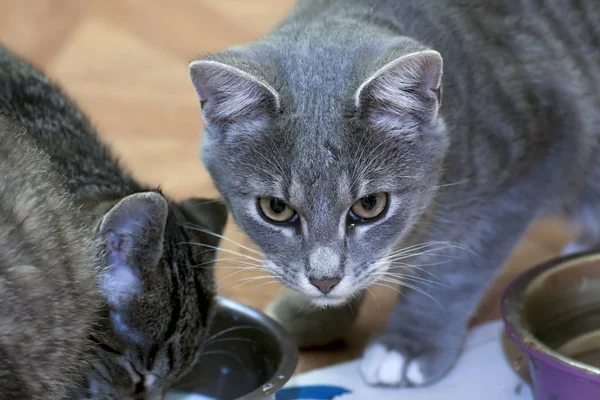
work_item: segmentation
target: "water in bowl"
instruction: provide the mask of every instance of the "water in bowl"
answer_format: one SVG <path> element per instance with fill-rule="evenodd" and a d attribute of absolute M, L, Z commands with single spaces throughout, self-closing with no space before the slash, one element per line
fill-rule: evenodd
<path fill-rule="evenodd" d="M 217 400 L 216 398 L 205 396 L 201 394 L 192 393 L 188 393 L 172 391 L 172 392 L 167 393 L 166 397 L 165 395 L 165 400 Z"/>
<path fill-rule="evenodd" d="M 263 325 L 256 315 L 256 311 L 242 311 L 221 306 L 218 310 L 212 328 L 210 338 L 192 371 L 179 382 L 167 396 L 166 400 L 232 400 L 242 398 L 255 390 L 268 391 L 275 385 L 269 382 L 275 375 L 283 357 L 282 351 L 272 332 Z M 254 396 L 251 398 L 264 398 L 261 396 Z M 285 377 L 280 380 L 285 381 Z"/>
<path fill-rule="evenodd" d="M 600 303 L 595 303 L 584 306 L 580 306 L 574 309 L 564 311 L 559 315 L 536 330 L 536 337 L 560 353 L 568 357 L 594 367 L 600 367 Z"/>
<path fill-rule="evenodd" d="M 570 340 L 558 349 L 559 352 L 571 358 L 586 364 L 596 367 L 600 367 L 600 330 L 595 331 Z"/>

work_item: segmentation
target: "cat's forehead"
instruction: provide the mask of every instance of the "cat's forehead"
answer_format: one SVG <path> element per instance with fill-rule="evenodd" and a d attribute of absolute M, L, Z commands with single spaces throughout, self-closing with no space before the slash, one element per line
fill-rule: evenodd
<path fill-rule="evenodd" d="M 348 147 L 342 130 L 322 123 L 305 123 L 299 126 L 299 130 L 305 133 L 295 135 L 288 158 L 290 170 L 290 185 L 302 187 L 314 197 L 322 186 L 329 186 L 342 179 L 348 175 L 349 171 L 352 149 Z"/>
<path fill-rule="evenodd" d="M 293 116 L 284 124 L 253 143 L 253 149 L 246 148 L 243 165 L 252 165 L 244 170 L 253 176 L 249 179 L 254 185 L 290 201 L 294 204 L 308 206 L 315 203 L 334 202 L 346 203 L 369 190 L 369 184 L 376 184 L 381 177 L 393 175 L 393 171 L 386 171 L 386 167 L 393 168 L 393 161 L 383 156 L 385 143 L 381 144 L 381 138 L 353 128 L 347 121 L 320 116 L 303 114 Z"/>
<path fill-rule="evenodd" d="M 353 189 L 350 175 L 350 171 L 345 168 L 331 167 L 328 169 L 308 168 L 304 170 L 292 171 L 288 184 L 287 199 L 293 204 L 298 206 L 302 205 L 305 211 L 317 211 L 314 209 L 316 204 L 330 208 L 334 208 L 340 203 L 345 203 L 353 197 Z"/>

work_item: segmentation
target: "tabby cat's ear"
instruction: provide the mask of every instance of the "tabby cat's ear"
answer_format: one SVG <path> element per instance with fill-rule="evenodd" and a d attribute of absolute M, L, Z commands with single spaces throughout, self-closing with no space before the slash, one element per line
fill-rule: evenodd
<path fill-rule="evenodd" d="M 164 197 L 158 193 L 150 192 L 133 194 L 124 198 L 115 205 L 103 218 L 100 228 L 101 234 L 105 241 L 107 262 L 108 266 L 102 275 L 101 287 L 109 304 L 118 307 L 142 291 L 142 275 L 146 269 L 156 267 L 162 255 L 164 234 L 168 212 L 168 205 Z"/>
<path fill-rule="evenodd" d="M 192 198 L 188 198 L 181 203 L 181 208 L 187 223 L 190 225 L 190 231 L 195 234 L 195 240 L 208 245 L 215 247 L 219 246 L 220 240 L 220 236 L 223 232 L 227 222 L 228 214 L 227 207 L 221 201 L 212 199 Z"/>
<path fill-rule="evenodd" d="M 205 122 L 209 124 L 232 123 L 242 124 L 246 123 L 255 124 L 264 121 L 270 113 L 278 110 L 280 106 L 279 94 L 270 85 L 249 73 L 229 65 L 214 61 L 199 60 L 192 62 L 189 66 L 190 76 L 200 102 Z"/>
<path fill-rule="evenodd" d="M 438 52 L 431 50 L 424 50 L 399 57 L 378 70 L 374 74 L 361 84 L 355 95 L 355 106 L 360 110 L 366 111 L 376 122 L 383 122 L 390 119 L 412 117 L 417 121 L 430 122 L 436 118 L 441 104 L 443 61 L 441 56 Z"/>

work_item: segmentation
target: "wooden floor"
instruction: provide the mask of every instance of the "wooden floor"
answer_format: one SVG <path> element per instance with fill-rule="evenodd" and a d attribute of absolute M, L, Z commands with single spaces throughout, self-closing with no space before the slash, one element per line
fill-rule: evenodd
<path fill-rule="evenodd" d="M 199 107 L 187 74 L 187 63 L 199 55 L 248 42 L 264 34 L 290 11 L 294 0 L 0 0 L 0 40 L 21 55 L 33 61 L 61 83 L 91 117 L 104 138 L 138 178 L 149 183 L 161 184 L 168 193 L 178 198 L 190 195 L 218 196 L 209 177 L 198 159 L 201 124 Z M 560 222 L 550 221 L 535 226 L 516 251 L 485 299 L 477 316 L 477 322 L 498 317 L 498 296 L 506 282 L 520 270 L 555 255 L 568 238 L 568 232 Z M 303 353 L 298 372 L 359 356 L 367 337 L 381 327 L 395 299 L 395 292 L 376 289 L 364 305 L 355 329 L 343 344 L 330 349 Z M 229 277 L 232 271 L 223 264 L 218 272 L 223 294 L 262 309 L 279 293 L 280 285 L 268 279 L 244 280 L 264 273 L 241 272 Z M 232 223 L 225 232 L 227 237 L 244 245 L 251 244 Z M 234 243 L 223 243 L 226 249 L 249 254 Z"/>

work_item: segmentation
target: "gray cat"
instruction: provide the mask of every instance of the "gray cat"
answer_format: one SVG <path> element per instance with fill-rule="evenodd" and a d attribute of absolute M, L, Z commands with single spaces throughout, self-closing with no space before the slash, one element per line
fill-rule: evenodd
<path fill-rule="evenodd" d="M 93 356 L 86 371 L 82 390 L 74 389 L 68 397 L 103 399 L 159 399 L 172 384 L 189 370 L 199 355 L 214 313 L 214 283 L 211 263 L 227 216 L 225 207 L 216 201 L 196 199 L 175 203 L 156 190 L 141 185 L 125 172 L 99 139 L 89 121 L 64 93 L 41 72 L 0 46 L 0 112 L 15 122 L 31 146 L 24 145 L 12 152 L 27 154 L 28 148 L 35 147 L 45 156 L 40 161 L 24 159 L 9 172 L 1 171 L 7 194 L 0 206 L 1 216 L 9 221 L 0 230 L 9 234 L 10 241 L 1 247 L 4 274 L 22 274 L 31 269 L 40 269 L 40 276 L 48 277 L 43 286 L 28 292 L 27 281 L 12 293 L 0 292 L 4 318 L 15 318 L 15 330 L 32 329 L 16 356 L 3 359 L 11 363 L 0 370 L 1 393 L 9 398 L 60 398 L 67 382 L 74 379 L 67 373 L 75 367 L 71 361 L 85 353 L 85 347 L 92 343 Z M 25 375 L 29 369 L 57 384 L 56 395 L 39 392 L 50 387 L 47 381 L 35 387 Z M 60 178 L 72 205 L 63 202 L 56 176 Z M 15 345 L 16 336 L 4 337 L 3 352 Z M 82 225 L 88 230 L 91 246 L 86 246 L 85 233 L 78 233 Z M 23 309 L 30 310 L 30 320 L 21 321 Z M 96 291 L 91 288 L 90 277 L 94 277 Z M 60 327 L 70 336 L 62 339 Z M 20 181 L 11 182 L 12 177 L 20 174 Z M 18 379 L 27 381 L 28 385 L 17 385 Z M 26 397 L 16 389 L 29 391 Z M 38 184 L 47 175 L 47 184 Z M 16 210 L 19 218 L 14 217 L 11 210 Z M 92 329 L 89 337 L 81 336 Z M 41 325 L 46 319 L 52 325 Z M 13 301 L 19 308 L 11 308 Z"/>
<path fill-rule="evenodd" d="M 266 253 L 265 265 L 286 284 L 312 298 L 315 304 L 339 304 L 380 280 L 407 286 L 386 328 L 365 351 L 361 369 L 370 384 L 422 386 L 433 383 L 448 373 L 459 355 L 469 321 L 484 290 L 529 225 L 539 217 L 562 212 L 579 223 L 580 236 L 572 249 L 600 242 L 599 182 L 600 88 L 600 3 L 596 0 L 565 1 L 537 0 L 494 1 L 482 0 L 305 0 L 281 26 L 259 41 L 190 63 L 191 77 L 201 103 L 205 125 L 203 159 L 238 224 Z"/>

